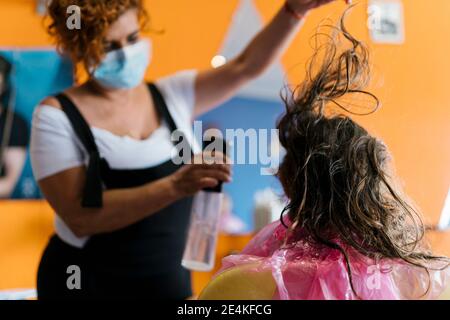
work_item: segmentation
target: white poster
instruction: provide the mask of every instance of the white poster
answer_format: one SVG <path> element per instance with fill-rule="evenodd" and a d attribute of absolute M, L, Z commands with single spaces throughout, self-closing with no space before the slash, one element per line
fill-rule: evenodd
<path fill-rule="evenodd" d="M 438 227 L 439 230 L 449 230 L 450 228 L 450 189 L 449 189 L 446 200 L 445 201 L 440 220 Z"/>
<path fill-rule="evenodd" d="M 377 43 L 400 44 L 404 43 L 405 39 L 405 32 L 404 21 L 403 4 L 401 0 L 370 0 L 368 9 L 369 19 L 368 24 L 372 40 Z"/>

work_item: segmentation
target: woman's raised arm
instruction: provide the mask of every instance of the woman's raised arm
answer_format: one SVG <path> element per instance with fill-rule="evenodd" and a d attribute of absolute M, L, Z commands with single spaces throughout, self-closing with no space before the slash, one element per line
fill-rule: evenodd
<path fill-rule="evenodd" d="M 198 75 L 196 83 L 196 98 L 195 111 L 196 115 L 204 113 L 223 102 L 234 95 L 239 89 L 251 80 L 262 74 L 285 50 L 291 42 L 303 23 L 305 17 L 310 10 L 329 3 L 336 0 L 287 0 L 285 5 L 265 28 L 258 34 L 238 57 L 219 68 L 202 72 Z M 351 0 L 345 0 L 348 4 Z"/>

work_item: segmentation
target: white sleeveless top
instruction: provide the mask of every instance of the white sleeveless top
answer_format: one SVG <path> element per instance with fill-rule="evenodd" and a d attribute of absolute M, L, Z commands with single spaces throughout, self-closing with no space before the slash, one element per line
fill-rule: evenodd
<path fill-rule="evenodd" d="M 88 154 L 76 135 L 67 116 L 62 110 L 50 106 L 42 105 L 35 110 L 33 117 L 30 151 L 33 170 L 36 180 L 38 181 L 66 170 L 88 164 Z M 147 140 L 137 140 L 128 136 L 118 136 L 106 130 L 93 127 L 91 128 L 101 157 L 105 159 L 113 169 L 142 169 L 159 165 L 169 160 L 174 146 L 171 140 L 171 132 L 164 122 Z M 194 69 L 180 72 L 174 75 L 160 79 L 156 83 L 164 98 L 178 129 L 182 131 L 197 153 L 200 149 L 199 145 L 195 139 L 192 129 L 193 112 L 195 101 L 195 81 L 197 73 Z M 57 235 L 65 242 L 75 247 L 82 248 L 89 238 L 78 238 L 56 213 L 55 226 Z"/>

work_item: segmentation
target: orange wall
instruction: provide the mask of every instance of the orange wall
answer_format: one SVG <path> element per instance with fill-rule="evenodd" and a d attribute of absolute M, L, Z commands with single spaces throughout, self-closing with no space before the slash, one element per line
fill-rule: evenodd
<path fill-rule="evenodd" d="M 448 37 L 450 30 L 450 0 L 430 0 L 403 0 L 405 6 L 406 26 L 406 43 L 399 46 L 371 44 L 375 71 L 373 88 L 384 104 L 383 109 L 375 115 L 361 119 L 361 122 L 386 141 L 394 155 L 398 172 L 403 179 L 408 192 L 421 208 L 431 223 L 438 220 L 450 182 L 450 58 L 450 43 Z M 185 68 L 206 68 L 219 49 L 232 15 L 237 5 L 238 0 L 148 0 L 147 4 L 155 27 L 165 29 L 165 35 L 151 35 L 155 43 L 155 59 L 149 70 L 148 78 L 154 78 Z M 0 46 L 16 46 L 23 47 L 44 46 L 50 44 L 42 26 L 41 19 L 34 14 L 34 0 L 0 0 Z M 284 57 L 283 62 L 291 80 L 297 82 L 302 78 L 304 63 L 311 53 L 308 40 L 320 20 L 329 16 L 336 19 L 345 6 L 340 2 L 314 12 Z M 366 26 L 366 0 L 354 10 L 349 20 L 349 30 L 370 43 Z M 267 21 L 281 5 L 281 0 L 256 0 L 257 6 Z"/>

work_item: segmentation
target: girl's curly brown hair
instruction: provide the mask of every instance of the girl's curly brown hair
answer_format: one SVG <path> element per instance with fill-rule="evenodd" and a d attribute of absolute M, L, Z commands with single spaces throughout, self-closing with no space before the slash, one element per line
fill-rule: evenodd
<path fill-rule="evenodd" d="M 109 27 L 126 11 L 133 8 L 137 9 L 141 26 L 144 27 L 148 24 L 149 17 L 142 0 L 110 0 L 106 1 L 100 0 L 53 0 L 49 3 L 48 12 L 51 22 L 48 27 L 48 33 L 55 38 L 58 50 L 62 53 L 66 54 L 71 58 L 75 65 L 81 63 L 87 71 L 99 64 L 104 56 L 105 52 L 103 40 Z M 70 30 L 66 24 L 68 16 L 67 8 L 74 5 L 81 9 L 81 29 Z"/>
<path fill-rule="evenodd" d="M 389 153 L 384 143 L 372 136 L 347 115 L 330 115 L 331 104 L 351 114 L 363 114 L 350 109 L 351 104 L 343 102 L 344 97 L 358 96 L 365 97 L 371 106 L 369 113 L 376 111 L 380 104 L 376 96 L 365 90 L 370 76 L 369 51 L 365 45 L 350 34 L 344 24 L 347 9 L 337 27 L 331 26 L 333 31 L 331 36 L 325 33 L 319 33 L 315 36 L 316 52 L 309 65 L 307 78 L 294 92 L 290 98 L 285 97 L 286 112 L 278 122 L 281 143 L 287 153 L 280 167 L 278 177 L 289 200 L 286 210 L 292 223 L 291 231 L 300 228 L 308 233 L 315 242 L 340 251 L 346 259 L 350 281 L 353 289 L 351 263 L 345 250 L 334 239 L 339 239 L 362 254 L 378 261 L 385 258 L 397 259 L 428 270 L 429 261 L 442 260 L 448 263 L 447 259 L 432 255 L 423 243 L 424 227 L 419 214 L 394 185 L 388 171 Z M 324 36 L 328 40 L 319 44 L 318 38 Z"/>

